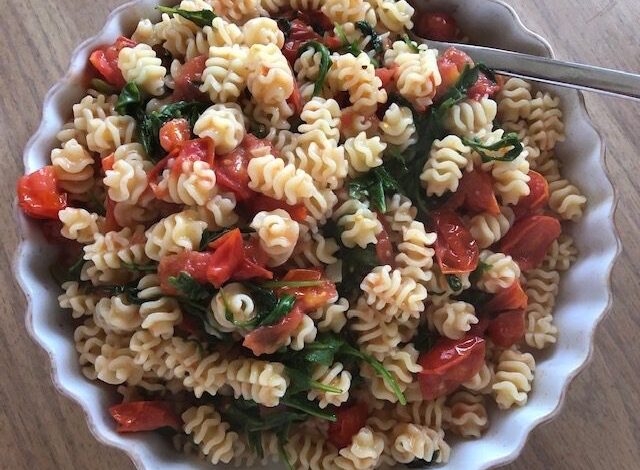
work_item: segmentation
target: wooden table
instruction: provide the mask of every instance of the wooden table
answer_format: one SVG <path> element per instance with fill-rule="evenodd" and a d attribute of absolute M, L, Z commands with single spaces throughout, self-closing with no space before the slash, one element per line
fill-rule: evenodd
<path fill-rule="evenodd" d="M 24 301 L 9 269 L 17 243 L 12 210 L 15 180 L 23 172 L 21 152 L 40 121 L 41 105 L 45 93 L 65 71 L 72 51 L 78 43 L 101 28 L 108 13 L 124 0 L 28 0 L 24 1 L 0 0 L 0 87 L 0 146 L 3 156 L 0 162 L 0 197 L 3 271 L 0 286 L 0 372 L 0 468 L 15 470 L 128 469 L 134 467 L 123 453 L 97 443 L 90 433 L 80 408 L 58 394 L 49 380 L 49 361 L 27 334 L 24 325 Z M 640 157 L 637 144 L 640 140 L 640 106 L 631 102 L 588 95 L 588 108 L 608 144 L 607 165 L 621 200 L 616 218 L 624 248 L 613 274 L 614 305 L 612 311 L 599 327 L 592 363 L 572 384 L 562 413 L 552 422 L 535 430 L 518 462 L 505 467 L 512 470 L 553 469 L 635 469 L 640 467 L 640 450 L 637 437 L 640 432 L 640 375 L 635 367 L 640 363 L 640 349 L 636 342 L 640 328 L 640 284 L 638 276 L 640 269 L 640 183 Z M 637 24 L 640 13 L 640 3 L 636 0 L 510 0 L 528 26 L 548 38 L 560 58 L 640 72 L 640 35 Z"/>

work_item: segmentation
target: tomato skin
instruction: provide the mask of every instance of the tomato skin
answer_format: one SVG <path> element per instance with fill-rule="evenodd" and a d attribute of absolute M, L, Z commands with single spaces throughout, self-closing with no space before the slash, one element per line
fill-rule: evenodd
<path fill-rule="evenodd" d="M 294 79 L 294 86 L 292 94 L 285 100 L 289 103 L 293 109 L 294 115 L 299 115 L 302 111 L 304 105 L 301 94 L 298 81 Z"/>
<path fill-rule="evenodd" d="M 525 324 L 525 309 L 519 309 L 517 310 L 511 310 L 503 312 L 490 321 L 487 331 L 487 334 L 496 345 L 503 348 L 508 348 L 519 342 L 524 337 L 526 325 Z"/>
<path fill-rule="evenodd" d="M 505 311 L 509 310 L 526 309 L 528 304 L 528 297 L 521 285 L 520 282 L 515 282 L 508 287 L 500 290 L 487 302 L 483 305 L 482 309 L 483 313 L 491 314 L 492 313 Z"/>
<path fill-rule="evenodd" d="M 463 209 L 470 215 L 487 212 L 493 215 L 500 215 L 500 208 L 493 189 L 493 177 L 489 174 L 477 168 L 472 171 L 465 174 L 461 180 L 458 189 L 442 207 L 452 210 Z"/>
<path fill-rule="evenodd" d="M 103 173 L 104 174 L 108 171 L 113 169 L 113 166 L 115 162 L 115 154 L 113 153 L 101 159 L 101 165 Z"/>
<path fill-rule="evenodd" d="M 375 73 L 377 77 L 381 80 L 382 86 L 385 90 L 389 91 L 392 86 L 395 82 L 395 77 L 398 67 L 399 66 L 395 65 L 389 68 L 383 68 L 385 67 L 375 69 Z"/>
<path fill-rule="evenodd" d="M 377 243 L 376 244 L 376 255 L 380 264 L 385 265 L 395 266 L 395 256 L 392 244 L 389 235 L 391 228 L 384 216 L 381 212 L 377 211 L 376 214 L 378 219 L 381 223 L 382 227 L 382 231 L 376 236 Z"/>
<path fill-rule="evenodd" d="M 455 41 L 460 38 L 460 32 L 456 21 L 452 15 L 442 12 L 426 12 L 419 15 L 416 22 L 415 30 L 416 34 L 424 38 L 433 40 L 450 42 Z"/>
<path fill-rule="evenodd" d="M 206 63 L 208 55 L 202 55 L 194 58 L 185 63 L 182 67 L 178 76 L 176 77 L 174 91 L 171 97 L 171 101 L 205 101 L 209 98 L 206 94 L 200 91 L 198 82 L 200 82 Z"/>
<path fill-rule="evenodd" d="M 324 37 L 323 42 L 325 46 L 331 50 L 336 49 L 338 49 L 342 47 L 342 40 L 336 36 L 334 35 L 329 35 Z"/>
<path fill-rule="evenodd" d="M 293 66 L 298 55 L 300 47 L 310 40 L 321 40 L 321 37 L 313 29 L 313 28 L 300 19 L 295 18 L 291 23 L 291 28 L 289 32 L 288 38 L 283 47 L 282 50 L 283 55 L 287 58 L 289 64 Z"/>
<path fill-rule="evenodd" d="M 190 139 L 191 135 L 191 129 L 188 121 L 183 118 L 178 119 L 174 119 L 167 122 L 162 126 L 159 133 L 159 137 L 161 146 L 165 151 L 169 152 L 179 147 Z"/>
<path fill-rule="evenodd" d="M 526 271 L 534 268 L 540 265 L 544 258 L 551 244 L 560 236 L 561 230 L 561 226 L 559 221 L 553 217 L 542 215 L 532 215 L 518 220 L 510 229 L 500 242 L 499 247 L 500 251 L 511 256 L 519 265 L 522 271 Z"/>
<path fill-rule="evenodd" d="M 120 433 L 150 431 L 165 427 L 170 427 L 177 430 L 182 429 L 182 421 L 174 409 L 173 404 L 163 401 L 138 401 L 118 404 L 110 407 L 109 412 L 118 425 L 117 430 Z"/>
<path fill-rule="evenodd" d="M 243 346 L 251 350 L 257 356 L 264 354 L 272 354 L 282 347 L 299 325 L 303 318 L 304 314 L 297 301 L 290 312 L 274 325 L 264 326 L 257 328 L 246 335 L 243 342 Z"/>
<path fill-rule="evenodd" d="M 248 218 L 253 218 L 258 212 L 265 211 L 271 211 L 279 209 L 285 210 L 295 222 L 302 222 L 306 219 L 308 212 L 305 206 L 301 204 L 293 205 L 289 205 L 284 201 L 271 198 L 261 194 L 256 194 L 256 195 L 247 200 L 242 204 L 247 214 Z"/>
<path fill-rule="evenodd" d="M 417 374 L 423 396 L 425 400 L 432 400 L 449 393 L 456 389 L 459 385 L 473 377 L 483 365 L 485 356 L 485 340 L 478 336 L 468 335 L 458 341 L 446 338 L 441 338 L 432 349 L 422 354 L 419 358 L 418 362 L 424 369 Z"/>
<path fill-rule="evenodd" d="M 258 238 L 250 238 L 244 241 L 243 246 L 243 258 L 238 269 L 233 275 L 233 279 L 238 281 L 258 278 L 263 279 L 273 279 L 273 273 L 265 268 L 269 258 L 267 254 L 260 248 Z"/>
<path fill-rule="evenodd" d="M 475 84 L 468 89 L 467 95 L 470 99 L 478 101 L 484 97 L 492 97 L 500 91 L 501 87 L 499 84 L 495 83 L 488 78 L 484 73 L 480 73 L 477 80 Z"/>
<path fill-rule="evenodd" d="M 90 56 L 89 61 L 105 80 L 110 84 L 118 88 L 122 88 L 126 83 L 118 66 L 118 56 L 120 51 L 126 47 L 135 47 L 138 43 L 121 35 L 111 46 L 104 46 L 93 51 Z"/>
<path fill-rule="evenodd" d="M 209 248 L 213 249 L 213 254 L 210 259 L 210 263 L 207 269 L 207 279 L 217 288 L 219 288 L 232 277 L 234 273 L 238 268 L 244 256 L 243 242 L 242 235 L 239 229 L 235 229 L 228 232 L 209 244 Z"/>
<path fill-rule="evenodd" d="M 451 211 L 434 211 L 431 215 L 434 222 L 437 233 L 437 237 L 435 245 L 435 255 L 441 270 L 445 274 L 455 274 L 471 272 L 475 270 L 478 264 L 479 258 L 479 250 L 477 242 L 474 240 L 469 231 L 464 225 L 462 220 L 458 215 Z"/>
<path fill-rule="evenodd" d="M 53 166 L 49 165 L 42 168 L 28 175 L 24 175 L 20 177 L 17 183 L 18 204 L 25 214 L 33 218 L 57 220 L 59 211 L 67 207 L 67 194 L 58 190 L 57 185 L 57 180 Z"/>
<path fill-rule="evenodd" d="M 436 96 L 440 97 L 453 86 L 456 84 L 462 72 L 467 65 L 473 66 L 473 60 L 465 53 L 455 48 L 451 47 L 438 57 L 437 62 L 438 68 L 441 74 L 442 82 L 438 87 Z"/>
<path fill-rule="evenodd" d="M 530 170 L 528 174 L 530 178 L 528 184 L 530 191 L 529 195 L 521 198 L 513 208 L 516 217 L 519 218 L 529 214 L 533 214 L 543 209 L 546 205 L 549 199 L 549 186 L 546 178 L 537 172 Z"/>
<path fill-rule="evenodd" d="M 223 186 L 234 193 L 238 201 L 246 200 L 250 198 L 255 194 L 249 187 L 248 163 L 252 157 L 243 141 L 241 145 L 227 154 L 218 156 L 214 167 L 216 175 L 217 183 Z"/>
<path fill-rule="evenodd" d="M 208 163 L 210 167 L 214 165 L 215 153 L 215 142 L 210 138 L 206 137 L 183 142 L 179 147 L 173 148 L 179 150 L 171 171 L 174 176 L 179 176 L 182 171 L 183 163 L 201 161 Z"/>
<path fill-rule="evenodd" d="M 312 312 L 326 305 L 332 299 L 337 298 L 337 291 L 334 283 L 324 278 L 324 272 L 319 268 L 312 269 L 291 269 L 282 279 L 282 281 L 323 281 L 322 285 L 311 287 L 284 287 L 274 290 L 279 296 L 287 294 L 295 296 L 300 307 L 304 313 Z"/>
<path fill-rule="evenodd" d="M 306 9 L 299 12 L 299 16 L 302 21 L 307 24 L 315 31 L 319 31 L 323 34 L 328 31 L 332 31 L 334 27 L 332 20 L 325 14 L 319 10 Z"/>
<path fill-rule="evenodd" d="M 177 291 L 169 281 L 169 277 L 173 277 L 177 276 L 182 272 L 184 272 L 193 278 L 197 282 L 204 283 L 208 283 L 207 272 L 209 264 L 211 264 L 212 253 L 208 252 L 200 252 L 187 250 L 178 254 L 165 256 L 161 259 L 158 268 L 158 274 L 162 291 L 168 295 L 176 295 Z"/>
<path fill-rule="evenodd" d="M 343 405 L 335 410 L 337 421 L 329 423 L 327 439 L 339 449 L 341 449 L 351 444 L 353 436 L 358 433 L 361 428 L 365 426 L 369 414 L 367 405 L 363 402 L 357 402 L 351 406 Z"/>

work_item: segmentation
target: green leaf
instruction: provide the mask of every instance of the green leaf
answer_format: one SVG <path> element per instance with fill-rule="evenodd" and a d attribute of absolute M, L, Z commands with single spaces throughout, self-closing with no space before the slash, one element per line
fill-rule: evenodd
<path fill-rule="evenodd" d="M 138 117 L 140 113 L 144 114 L 144 105 L 145 107 L 143 96 L 138 86 L 135 82 L 128 82 L 120 93 L 115 108 L 120 115 L 129 115 L 133 117 Z"/>
<path fill-rule="evenodd" d="M 419 328 L 417 334 L 413 339 L 413 343 L 415 347 L 418 351 L 423 352 L 430 350 L 434 345 L 438 338 L 438 335 L 433 333 L 427 328 Z"/>
<path fill-rule="evenodd" d="M 246 282 L 242 284 L 249 292 L 254 302 L 255 307 L 258 312 L 269 312 L 274 309 L 277 304 L 277 297 L 271 289 L 264 288 L 255 284 Z"/>
<path fill-rule="evenodd" d="M 336 415 L 321 409 L 318 405 L 313 402 L 308 401 L 305 397 L 301 398 L 289 397 L 283 397 L 280 402 L 288 407 L 304 412 L 303 413 L 333 422 L 337 421 Z"/>
<path fill-rule="evenodd" d="M 517 134 L 512 132 L 504 135 L 503 138 L 493 144 L 488 145 L 484 145 L 477 139 L 462 138 L 463 143 L 476 151 L 481 157 L 483 162 L 498 161 L 507 162 L 512 161 L 518 157 L 523 151 L 523 146 Z"/>
<path fill-rule="evenodd" d="M 296 300 L 295 296 L 289 295 L 285 295 L 277 299 L 277 303 L 273 309 L 265 316 L 259 320 L 256 326 L 258 327 L 263 326 L 267 326 L 272 325 L 276 323 L 288 314 L 291 310 Z"/>
<path fill-rule="evenodd" d="M 411 50 L 411 51 L 415 53 L 419 53 L 419 49 L 417 43 L 411 40 L 407 34 L 403 35 L 402 39 L 407 45 Z"/>
<path fill-rule="evenodd" d="M 324 45 L 316 41 L 307 41 L 299 50 L 298 55 L 299 58 L 307 49 L 312 49 L 321 54 L 321 59 L 319 73 L 314 85 L 313 96 L 317 96 L 321 94 L 328 71 L 332 64 L 328 48 Z"/>
<path fill-rule="evenodd" d="M 332 386 L 326 385 L 311 379 L 310 371 L 304 372 L 294 368 L 287 366 L 285 370 L 287 375 L 290 380 L 290 383 L 287 389 L 287 393 L 290 395 L 295 395 L 295 394 L 313 389 L 325 392 L 338 394 L 342 393 L 342 390 Z"/>
<path fill-rule="evenodd" d="M 178 8 L 174 8 L 162 6 L 158 6 L 157 9 L 163 13 L 173 14 L 181 16 L 190 21 L 191 21 L 200 27 L 211 26 L 213 20 L 217 15 L 211 10 L 190 11 L 184 10 Z"/>
<path fill-rule="evenodd" d="M 117 93 L 117 89 L 105 81 L 101 79 L 97 78 L 93 78 L 90 83 L 91 87 L 97 91 L 103 94 L 112 95 Z"/>
<path fill-rule="evenodd" d="M 472 288 L 471 288 L 464 291 L 455 297 L 455 300 L 465 302 L 470 304 L 475 307 L 476 311 L 482 307 L 492 296 L 488 293 Z"/>
<path fill-rule="evenodd" d="M 377 257 L 375 245 L 370 244 L 364 249 L 357 246 L 352 248 L 341 247 L 339 259 L 342 259 L 342 281 L 338 287 L 339 294 L 344 297 L 352 298 L 352 294 L 359 292 L 361 283 L 364 278 L 372 269 L 380 264 Z"/>
<path fill-rule="evenodd" d="M 463 286 L 461 281 L 459 277 L 454 275 L 446 275 L 447 282 L 450 288 L 455 292 L 461 291 Z"/>
<path fill-rule="evenodd" d="M 491 269 L 492 265 L 480 260 L 475 270 L 470 274 L 469 279 L 471 284 L 475 285 L 479 281 L 483 274 Z"/>
<path fill-rule="evenodd" d="M 367 36 L 371 37 L 371 44 L 374 49 L 376 53 L 380 54 L 384 53 L 384 46 L 382 41 L 380 37 L 376 32 L 372 25 L 365 21 L 358 21 L 355 25 L 362 33 L 365 37 Z"/>
<path fill-rule="evenodd" d="M 397 182 L 384 167 L 376 167 L 368 172 L 364 175 L 350 181 L 348 187 L 350 197 L 361 200 L 368 200 L 372 208 L 386 213 L 385 193 L 390 192 L 395 193 L 401 190 Z"/>
<path fill-rule="evenodd" d="M 357 44 L 350 42 L 347 37 L 345 33 L 344 29 L 342 25 L 336 23 L 334 29 L 338 38 L 339 38 L 341 42 L 341 47 L 337 50 L 352 54 L 356 57 L 361 53 L 361 51 Z"/>
<path fill-rule="evenodd" d="M 154 263 L 144 265 L 135 263 L 129 263 L 123 262 L 122 265 L 125 269 L 136 272 L 156 272 L 158 268 L 158 264 Z"/>
<path fill-rule="evenodd" d="M 186 272 L 181 272 L 178 276 L 169 277 L 168 281 L 175 289 L 181 292 L 181 296 L 191 301 L 198 302 L 210 300 L 216 291 L 211 285 L 205 285 L 201 284 L 195 280 Z"/>
<path fill-rule="evenodd" d="M 334 334 L 330 333 L 324 333 L 317 336 L 315 341 L 305 346 L 303 351 L 305 360 L 312 363 L 316 363 L 330 367 L 335 361 L 335 356 L 346 344 L 345 340 Z"/>
<path fill-rule="evenodd" d="M 267 137 L 268 133 L 268 129 L 266 125 L 253 121 L 252 121 L 250 125 L 250 132 L 256 137 L 260 139 L 263 139 Z"/>

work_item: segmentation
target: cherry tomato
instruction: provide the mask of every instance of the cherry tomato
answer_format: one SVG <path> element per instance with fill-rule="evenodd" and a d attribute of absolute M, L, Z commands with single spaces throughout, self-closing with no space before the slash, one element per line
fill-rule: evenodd
<path fill-rule="evenodd" d="M 492 97 L 500 91 L 500 85 L 491 81 L 484 73 L 480 73 L 477 80 L 475 84 L 470 87 L 467 92 L 467 96 L 471 99 L 480 101 L 479 100 L 484 97 Z"/>
<path fill-rule="evenodd" d="M 343 405 L 335 410 L 337 421 L 329 423 L 327 439 L 339 449 L 341 449 L 351 444 L 353 436 L 358 433 L 361 428 L 364 427 L 369 414 L 367 405 L 363 402 L 357 402 L 349 406 Z"/>
<path fill-rule="evenodd" d="M 210 138 L 207 137 L 198 139 L 190 140 L 183 143 L 180 147 L 176 147 L 179 151 L 172 168 L 172 174 L 178 177 L 182 170 L 183 163 L 201 161 L 205 162 L 212 166 L 214 165 L 215 153 L 215 142 Z"/>
<path fill-rule="evenodd" d="M 487 330 L 488 337 L 498 346 L 504 348 L 508 348 L 519 342 L 523 338 L 525 331 L 525 309 L 519 309 L 517 310 L 511 310 L 503 312 L 491 320 Z"/>
<path fill-rule="evenodd" d="M 185 333 L 189 336 L 193 336 L 197 338 L 200 338 L 202 334 L 202 327 L 200 322 L 195 317 L 188 315 L 184 315 L 180 323 L 176 325 L 179 330 Z"/>
<path fill-rule="evenodd" d="M 456 210 L 461 208 L 471 215 L 486 212 L 495 215 L 500 214 L 500 209 L 493 190 L 493 180 L 490 174 L 478 169 L 473 171 L 466 173 L 461 180 L 458 189 L 443 206 L 445 209 Z"/>
<path fill-rule="evenodd" d="M 331 50 L 337 49 L 341 48 L 343 44 L 341 39 L 338 37 L 334 35 L 326 35 L 323 40 L 324 45 Z"/>
<path fill-rule="evenodd" d="M 171 162 L 175 162 L 175 160 L 178 155 L 180 150 L 179 148 L 176 148 L 160 160 L 147 174 L 147 178 L 150 186 L 156 197 L 161 198 L 166 194 L 158 188 L 158 183 L 163 172 L 167 168 Z"/>
<path fill-rule="evenodd" d="M 115 207 L 116 203 L 107 195 L 105 201 L 105 220 L 103 228 L 105 232 L 113 231 L 117 231 L 121 228 L 115 217 Z"/>
<path fill-rule="evenodd" d="M 510 286 L 500 290 L 487 302 L 482 307 L 482 311 L 485 313 L 492 313 L 505 311 L 509 310 L 526 309 L 528 304 L 528 298 L 521 285 L 520 282 L 515 282 Z"/>
<path fill-rule="evenodd" d="M 241 145 L 229 153 L 224 155 L 218 156 L 216 160 L 215 168 L 217 183 L 226 188 L 234 193 L 238 201 L 242 201 L 251 198 L 255 193 L 249 187 L 249 177 L 247 169 L 249 162 L 252 157 L 245 146 Z"/>
<path fill-rule="evenodd" d="M 297 58 L 300 47 L 310 40 L 321 40 L 321 37 L 314 31 L 312 27 L 308 25 L 299 19 L 294 19 L 291 23 L 291 27 L 288 38 L 282 49 L 282 53 L 287 59 L 291 66 L 294 64 Z"/>
<path fill-rule="evenodd" d="M 459 385 L 473 377 L 480 369 L 484 363 L 485 351 L 485 340 L 477 336 L 468 335 L 458 341 L 446 338 L 441 338 L 434 347 L 420 356 L 418 362 L 424 369 L 417 374 L 424 400 L 432 400 L 449 393 L 456 389 Z"/>
<path fill-rule="evenodd" d="M 379 262 L 383 265 L 389 265 L 393 267 L 395 264 L 395 258 L 392 244 L 390 240 L 389 233 L 391 232 L 391 228 L 383 215 L 379 212 L 376 213 L 377 217 L 382 226 L 382 230 L 376 237 L 377 241 L 376 246 L 376 254 Z"/>
<path fill-rule="evenodd" d="M 436 99 L 440 97 L 453 86 L 457 83 L 460 76 L 466 65 L 473 65 L 473 61 L 466 53 L 454 48 L 450 48 L 438 57 L 437 62 L 438 67 L 442 80 L 441 84 L 438 87 L 436 95 Z"/>
<path fill-rule="evenodd" d="M 244 249 L 242 235 L 239 229 L 235 229 L 228 232 L 209 244 L 209 248 L 213 249 L 213 254 L 209 261 L 209 265 L 207 269 L 207 278 L 216 288 L 220 288 L 224 283 L 231 279 L 234 273 L 240 265 L 244 256 Z"/>
<path fill-rule="evenodd" d="M 176 412 L 172 403 L 161 401 L 138 401 L 136 402 L 129 402 L 116 405 L 110 407 L 109 412 L 118 425 L 117 430 L 119 433 L 150 431 L 166 427 L 170 427 L 177 430 L 182 429 L 182 421 Z"/>
<path fill-rule="evenodd" d="M 59 191 L 57 187 L 57 180 L 53 166 L 46 166 L 28 175 L 21 176 L 17 183 L 17 192 L 19 205 L 23 212 L 31 217 L 58 220 L 58 212 L 67 206 L 67 194 Z"/>
<path fill-rule="evenodd" d="M 278 209 L 283 209 L 290 215 L 292 219 L 298 222 L 302 222 L 306 219 L 308 212 L 306 208 L 303 204 L 291 205 L 287 204 L 285 201 L 274 199 L 261 194 L 257 194 L 244 202 L 243 206 L 249 218 L 253 218 L 254 215 L 262 211 L 272 211 Z"/>
<path fill-rule="evenodd" d="M 267 254 L 261 249 L 258 238 L 250 238 L 244 241 L 243 246 L 244 251 L 243 258 L 238 269 L 233 275 L 233 279 L 238 281 L 258 278 L 261 279 L 273 279 L 273 273 L 265 268 L 269 258 Z"/>
<path fill-rule="evenodd" d="M 302 320 L 304 315 L 297 301 L 289 313 L 274 325 L 265 326 L 257 328 L 246 335 L 242 345 L 251 350 L 256 356 L 263 354 L 272 354 L 282 347 L 299 325 Z"/>
<path fill-rule="evenodd" d="M 389 91 L 395 81 L 395 75 L 398 68 L 396 65 L 389 68 L 377 68 L 375 71 L 376 76 L 382 81 L 382 86 L 385 90 Z"/>
<path fill-rule="evenodd" d="M 541 215 L 532 215 L 521 219 L 516 222 L 507 233 L 500 242 L 500 251 L 511 256 L 519 265 L 522 270 L 525 271 L 535 268 L 542 262 L 550 246 L 559 236 L 561 232 L 561 226 L 559 221 L 553 217 Z"/>
<path fill-rule="evenodd" d="M 190 139 L 191 135 L 191 130 L 189 122 L 183 118 L 175 119 L 169 121 L 162 126 L 159 133 L 159 137 L 161 146 L 165 151 L 170 152 Z"/>
<path fill-rule="evenodd" d="M 208 56 L 204 55 L 193 58 L 185 63 L 182 67 L 178 76 L 176 77 L 174 91 L 171 97 L 172 101 L 204 101 L 208 100 L 208 96 L 199 89 L 202 76 Z"/>
<path fill-rule="evenodd" d="M 549 198 L 549 186 L 547 180 L 540 174 L 532 170 L 527 174 L 530 178 L 528 184 L 530 191 L 529 195 L 523 197 L 518 201 L 517 205 L 513 207 L 514 212 L 517 218 L 519 218 L 526 215 L 533 214 L 543 209 L 547 203 Z"/>
<path fill-rule="evenodd" d="M 282 295 L 286 294 L 293 295 L 297 298 L 300 308 L 305 312 L 312 312 L 324 306 L 331 300 L 337 298 L 337 292 L 335 284 L 324 277 L 324 272 L 318 268 L 312 269 L 294 269 L 289 271 L 282 279 L 282 281 L 322 281 L 322 284 L 318 286 L 302 287 L 284 287 L 276 289 L 277 295 Z"/>
<path fill-rule="evenodd" d="M 431 213 L 437 233 L 437 237 L 435 247 L 435 254 L 442 273 L 449 274 L 467 273 L 475 270 L 478 264 L 479 256 L 479 249 L 477 243 L 463 223 L 459 216 L 450 211 L 435 211 Z"/>
<path fill-rule="evenodd" d="M 168 295 L 176 295 L 177 292 L 173 285 L 169 282 L 169 278 L 178 276 L 182 271 L 190 276 L 196 281 L 204 284 L 208 282 L 207 271 L 208 267 L 211 263 L 213 254 L 210 252 L 202 252 L 187 250 L 178 254 L 165 256 L 161 258 L 158 269 L 158 274 L 162 291 Z"/>
<path fill-rule="evenodd" d="M 470 329 L 466 334 L 472 336 L 484 337 L 487 329 L 490 323 L 490 318 L 486 315 L 477 314 L 479 322 L 472 325 Z"/>
<path fill-rule="evenodd" d="M 456 21 L 452 15 L 442 12 L 426 12 L 419 15 L 416 22 L 415 30 L 416 34 L 424 38 L 439 41 L 444 41 L 451 42 L 460 39 L 460 32 Z"/>
<path fill-rule="evenodd" d="M 126 83 L 118 66 L 118 56 L 120 51 L 126 47 L 135 47 L 137 42 L 122 36 L 117 39 L 113 45 L 104 47 L 94 50 L 90 56 L 89 61 L 106 81 L 110 84 L 118 88 L 122 88 Z"/>

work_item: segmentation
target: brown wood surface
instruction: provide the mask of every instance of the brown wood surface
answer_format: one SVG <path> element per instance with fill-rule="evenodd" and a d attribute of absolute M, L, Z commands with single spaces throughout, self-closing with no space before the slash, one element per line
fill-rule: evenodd
<path fill-rule="evenodd" d="M 129 469 L 134 467 L 122 452 L 101 445 L 92 437 L 79 407 L 56 392 L 49 378 L 49 363 L 44 353 L 32 342 L 24 327 L 24 300 L 9 269 L 18 240 L 13 220 L 14 181 L 23 172 L 22 149 L 40 121 L 41 103 L 46 92 L 65 71 L 72 51 L 78 43 L 101 28 L 109 12 L 124 0 L 0 0 L 0 150 L 0 197 L 3 270 L 0 277 L 0 469 L 32 469 Z M 507 468 L 512 470 L 553 469 L 640 469 L 638 437 L 640 433 L 640 375 L 636 369 L 640 361 L 640 348 L 638 344 L 640 293 L 638 278 L 640 262 L 640 197 L 639 193 L 640 157 L 637 144 L 640 140 L 640 104 L 591 95 L 587 99 L 589 109 L 608 146 L 607 165 L 621 200 L 616 218 L 624 249 L 613 274 L 614 305 L 611 312 L 598 329 L 593 361 L 571 386 L 564 408 L 556 419 L 534 431 L 521 457 Z M 640 72 L 640 37 L 637 21 L 640 16 L 640 0 L 510 0 L 528 26 L 548 38 L 560 58 Z"/>

